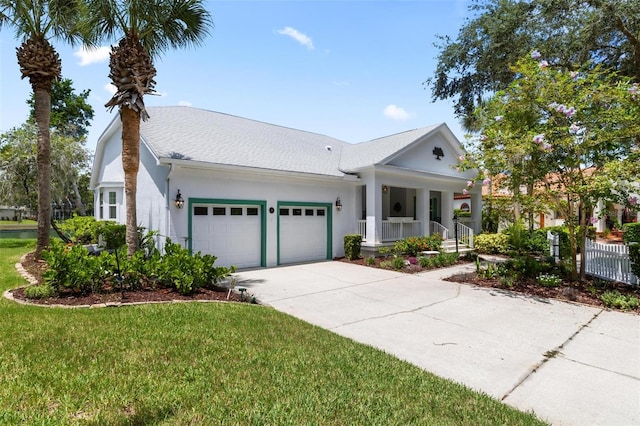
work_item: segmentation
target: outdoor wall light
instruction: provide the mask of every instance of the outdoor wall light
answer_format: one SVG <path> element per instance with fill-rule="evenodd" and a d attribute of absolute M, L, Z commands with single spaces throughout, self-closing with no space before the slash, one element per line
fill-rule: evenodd
<path fill-rule="evenodd" d="M 337 211 L 341 211 L 342 209 L 342 204 L 340 199 L 339 196 L 336 200 L 335 204 Z"/>
<path fill-rule="evenodd" d="M 178 190 L 175 201 L 174 200 L 175 205 L 178 209 L 182 209 L 184 205 L 184 200 L 182 197 L 180 190 L 178 188 Z"/>
<path fill-rule="evenodd" d="M 383 194 L 387 194 L 389 191 L 389 186 L 385 185 L 384 186 L 383 184 L 382 189 Z"/>

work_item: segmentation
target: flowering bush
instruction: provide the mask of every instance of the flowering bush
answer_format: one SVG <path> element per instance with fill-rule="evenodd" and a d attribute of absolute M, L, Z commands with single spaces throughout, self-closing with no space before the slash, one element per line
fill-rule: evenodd
<path fill-rule="evenodd" d="M 439 251 L 442 243 L 442 239 L 440 235 L 435 234 L 425 237 L 410 237 L 403 240 L 395 241 L 393 252 L 401 254 L 405 254 L 410 256 L 414 256 L 423 251 Z"/>

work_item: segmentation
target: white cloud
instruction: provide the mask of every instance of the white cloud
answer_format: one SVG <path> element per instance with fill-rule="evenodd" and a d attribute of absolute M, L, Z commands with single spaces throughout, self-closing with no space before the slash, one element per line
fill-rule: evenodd
<path fill-rule="evenodd" d="M 103 46 L 96 48 L 88 48 L 84 45 L 83 47 L 73 52 L 73 55 L 80 58 L 79 66 L 86 66 L 91 64 L 96 63 L 104 62 L 109 59 L 110 50 L 110 46 Z"/>
<path fill-rule="evenodd" d="M 391 104 L 384 108 L 384 115 L 389 118 L 401 121 L 405 121 L 415 116 L 415 114 L 409 113 L 404 108 Z"/>
<path fill-rule="evenodd" d="M 313 50 L 314 48 L 312 39 L 305 34 L 300 32 L 292 27 L 286 27 L 276 32 L 280 34 L 286 35 L 292 38 L 301 44 L 305 46 L 310 50 Z"/>
<path fill-rule="evenodd" d="M 191 107 L 192 105 L 192 103 L 188 101 L 179 101 L 178 104 L 180 106 L 186 106 Z"/>
<path fill-rule="evenodd" d="M 103 86 L 106 91 L 110 93 L 111 97 L 112 96 L 116 93 L 117 89 L 113 84 L 109 83 L 108 83 Z"/>

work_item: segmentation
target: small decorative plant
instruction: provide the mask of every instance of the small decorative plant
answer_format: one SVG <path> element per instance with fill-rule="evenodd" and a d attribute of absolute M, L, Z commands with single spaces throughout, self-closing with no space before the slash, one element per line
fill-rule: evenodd
<path fill-rule="evenodd" d="M 624 295 L 617 291 L 608 291 L 603 294 L 600 298 L 605 306 L 611 308 L 618 308 L 624 310 L 633 310 L 637 309 L 640 304 L 639 298 L 631 295 Z"/>
<path fill-rule="evenodd" d="M 562 280 L 559 276 L 552 274 L 540 274 L 537 279 L 538 283 L 542 286 L 547 287 L 558 287 L 562 284 Z"/>

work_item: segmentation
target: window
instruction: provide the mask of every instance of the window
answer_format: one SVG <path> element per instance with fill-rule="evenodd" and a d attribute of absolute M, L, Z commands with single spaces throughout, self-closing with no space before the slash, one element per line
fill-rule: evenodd
<path fill-rule="evenodd" d="M 248 208 L 247 209 L 247 215 L 250 216 L 258 216 L 258 208 L 252 207 Z"/>
<path fill-rule="evenodd" d="M 462 203 L 460 209 L 461 210 L 465 212 L 470 212 L 470 207 L 468 203 Z"/>
<path fill-rule="evenodd" d="M 312 209 L 305 209 L 305 216 L 313 216 L 314 214 L 314 210 Z"/>
<path fill-rule="evenodd" d="M 317 216 L 325 216 L 325 210 L 323 209 L 318 209 L 317 212 Z"/>
<path fill-rule="evenodd" d="M 288 216 L 289 214 L 289 209 L 285 208 L 281 208 L 279 214 L 282 216 Z"/>
<path fill-rule="evenodd" d="M 109 219 L 117 219 L 116 191 L 111 191 L 108 193 L 109 209 Z"/>
<path fill-rule="evenodd" d="M 102 191 L 100 191 L 99 196 L 99 207 L 100 205 L 99 212 L 99 219 L 104 219 L 104 195 Z"/>
<path fill-rule="evenodd" d="M 194 215 L 208 215 L 208 207 L 200 206 L 195 206 L 194 209 Z"/>
<path fill-rule="evenodd" d="M 243 212 L 243 209 L 240 207 L 232 207 L 230 210 L 230 214 L 233 216 L 242 216 Z"/>
<path fill-rule="evenodd" d="M 213 215 L 226 215 L 226 208 L 224 207 L 213 207 Z"/>
<path fill-rule="evenodd" d="M 300 208 L 296 209 L 292 209 L 294 217 L 295 216 L 301 216 L 302 214 L 302 209 L 298 209 Z"/>

